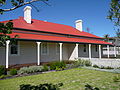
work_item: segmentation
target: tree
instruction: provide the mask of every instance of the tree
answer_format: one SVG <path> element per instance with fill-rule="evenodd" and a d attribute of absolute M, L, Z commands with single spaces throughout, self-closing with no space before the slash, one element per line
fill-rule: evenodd
<path fill-rule="evenodd" d="M 114 24 L 120 28 L 119 25 L 120 27 L 120 0 L 111 0 L 110 6 L 109 15 L 107 16 L 109 20 L 110 18 L 111 22 L 112 20 Z"/>
<path fill-rule="evenodd" d="M 120 29 L 117 29 L 116 33 L 116 37 L 119 38 L 120 38 Z"/>
<path fill-rule="evenodd" d="M 109 34 L 105 34 L 103 38 L 104 38 L 104 41 L 108 42 L 109 41 L 109 37 L 110 35 Z"/>
<path fill-rule="evenodd" d="M 13 23 L 12 22 L 8 22 L 6 23 L 0 23 L 0 46 L 5 46 L 6 40 L 10 40 L 14 41 L 15 39 L 18 35 L 15 35 L 14 38 L 11 38 L 10 34 L 12 34 L 13 27 Z M 2 14 L 7 11 L 11 11 L 23 6 L 27 4 L 30 4 L 34 2 L 41 1 L 47 4 L 48 5 L 45 1 L 49 1 L 47 0 L 11 0 L 11 3 L 13 7 L 12 8 L 4 9 L 0 9 L 0 14 Z M 0 0 L 0 7 L 4 6 L 7 0 Z"/>
<path fill-rule="evenodd" d="M 48 5 L 49 4 L 45 2 L 49 0 L 11 0 L 11 3 L 13 7 L 12 8 L 4 9 L 0 9 L 0 14 L 3 14 L 3 12 L 10 11 L 14 10 L 27 4 L 30 4 L 34 2 L 41 1 Z M 6 5 L 5 4 L 7 0 L 0 0 L 0 6 Z"/>

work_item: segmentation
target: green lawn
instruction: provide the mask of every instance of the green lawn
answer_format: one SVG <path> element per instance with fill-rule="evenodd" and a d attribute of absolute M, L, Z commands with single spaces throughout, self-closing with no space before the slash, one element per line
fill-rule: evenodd
<path fill-rule="evenodd" d="M 60 82 L 64 84 L 61 88 L 61 90 L 84 90 L 84 86 L 85 84 L 89 84 L 93 86 L 95 86 L 101 89 L 102 90 L 120 90 L 120 82 L 114 82 L 113 79 L 114 76 L 118 74 L 116 74 L 107 72 L 104 72 L 92 70 L 77 68 L 74 69 L 61 71 L 55 72 L 51 72 L 43 74 L 28 76 L 20 77 L 11 79 L 1 80 L 0 81 L 0 90 L 19 90 L 19 85 L 24 84 L 29 84 L 36 85 L 46 83 L 51 83 L 55 84 L 60 83 Z"/>

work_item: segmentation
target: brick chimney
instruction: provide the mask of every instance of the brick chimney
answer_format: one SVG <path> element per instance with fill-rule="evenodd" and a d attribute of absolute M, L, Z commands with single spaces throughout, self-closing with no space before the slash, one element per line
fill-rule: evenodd
<path fill-rule="evenodd" d="M 31 9 L 33 9 L 29 6 L 26 6 L 24 9 L 24 19 L 27 23 L 31 24 Z"/>
<path fill-rule="evenodd" d="M 76 20 L 75 22 L 76 26 L 76 30 L 77 29 L 82 32 L 83 31 L 82 26 L 82 20 Z"/>

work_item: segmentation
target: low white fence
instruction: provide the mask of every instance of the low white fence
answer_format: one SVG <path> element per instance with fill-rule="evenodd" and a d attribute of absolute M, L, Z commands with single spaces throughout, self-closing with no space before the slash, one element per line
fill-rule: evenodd
<path fill-rule="evenodd" d="M 102 58 L 104 59 L 94 58 L 90 59 L 86 58 L 81 58 L 79 59 L 90 60 L 92 64 L 93 65 L 97 65 L 101 67 L 102 66 L 107 67 L 107 66 L 111 67 L 116 68 L 120 67 L 120 59 L 110 59 Z"/>

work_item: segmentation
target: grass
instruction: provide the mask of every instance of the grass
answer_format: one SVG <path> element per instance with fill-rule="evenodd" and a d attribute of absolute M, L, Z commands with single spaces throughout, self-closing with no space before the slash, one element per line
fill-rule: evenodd
<path fill-rule="evenodd" d="M 101 89 L 102 90 L 120 90 L 120 82 L 115 82 L 113 81 L 113 77 L 117 75 L 118 74 L 113 73 L 105 72 L 98 71 L 85 69 L 79 68 L 75 68 L 75 69 L 60 71 L 56 72 L 52 72 L 36 75 L 20 77 L 11 79 L 1 80 L 0 81 L 0 90 L 19 90 L 19 85 L 24 84 L 29 84 L 36 85 L 46 83 L 52 83 L 54 84 L 61 83 L 65 84 L 61 87 L 61 90 L 84 90 L 84 86 L 85 84 L 89 84 L 95 87 L 97 87 Z"/>

